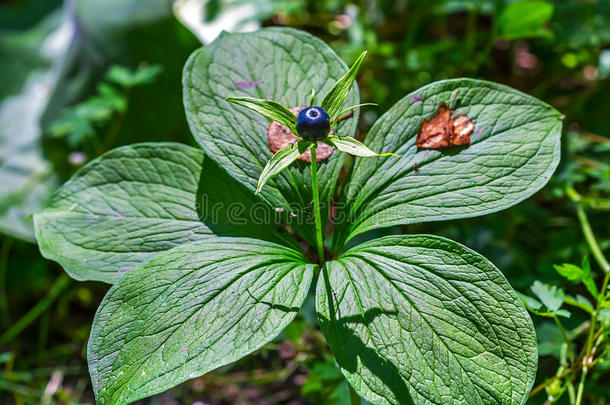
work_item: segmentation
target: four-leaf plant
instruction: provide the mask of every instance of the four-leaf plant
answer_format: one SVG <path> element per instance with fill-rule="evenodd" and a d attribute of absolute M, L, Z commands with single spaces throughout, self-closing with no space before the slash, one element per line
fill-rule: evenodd
<path fill-rule="evenodd" d="M 353 139 L 359 112 L 337 121 L 338 111 L 358 104 L 358 89 L 353 80 L 361 57 L 350 71 L 327 45 L 306 33 L 284 28 L 267 28 L 250 34 L 223 34 L 213 43 L 194 52 L 185 67 L 183 81 L 186 112 L 192 133 L 203 150 L 172 143 L 145 143 L 114 149 L 86 166 L 61 188 L 43 211 L 35 215 L 36 234 L 42 254 L 60 263 L 76 279 L 105 281 L 113 284 L 95 316 L 88 346 L 89 367 L 97 401 L 101 404 L 125 404 L 157 393 L 245 356 L 271 341 L 292 321 L 314 284 L 318 320 L 343 374 L 358 394 L 373 404 L 524 404 L 535 377 L 537 358 L 536 340 L 532 323 L 522 303 L 500 271 L 485 258 L 456 242 L 430 235 L 386 236 L 357 245 L 352 238 L 371 230 L 412 223 L 470 217 L 505 209 L 532 195 L 547 182 L 559 161 L 561 117 L 550 105 L 502 85 L 463 78 L 432 83 L 405 97 L 378 120 L 362 145 Z M 442 150 L 418 149 L 414 141 L 423 120 L 431 118 L 443 101 L 475 123 L 470 146 Z M 270 119 L 282 123 L 302 139 L 293 146 L 299 153 L 311 147 L 312 164 L 290 157 L 290 164 L 278 164 L 266 140 Z M 332 133 L 297 127 L 298 121 L 286 107 L 312 105 L 312 88 L 326 95 L 320 107 L 333 120 Z M 358 155 L 364 150 L 390 153 L 398 156 L 358 157 L 339 180 L 347 151 Z M 314 140 L 332 144 L 337 150 L 316 166 Z M 270 161 L 284 170 L 274 169 L 260 188 L 259 179 Z M 328 218 L 334 218 L 334 231 L 317 244 Z M 303 247 L 318 248 L 318 261 L 309 259 Z M 226 101 L 226 97 L 249 108 L 241 108 Z"/>

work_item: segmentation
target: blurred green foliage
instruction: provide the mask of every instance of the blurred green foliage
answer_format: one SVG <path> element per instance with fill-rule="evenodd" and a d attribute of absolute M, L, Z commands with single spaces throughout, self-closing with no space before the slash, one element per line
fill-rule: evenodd
<path fill-rule="evenodd" d="M 431 81 L 468 75 L 504 83 L 545 100 L 565 114 L 566 126 L 562 163 L 548 187 L 510 210 L 476 219 L 406 226 L 389 232 L 433 233 L 459 240 L 492 260 L 516 289 L 536 300 L 537 311 L 559 315 L 570 304 L 570 318 L 561 318 L 569 337 L 580 350 L 600 272 L 597 263 L 582 260 L 591 256 L 565 187 L 577 189 L 602 251 L 610 250 L 610 97 L 610 1 L 600 0 L 574 1 L 551 0 L 356 0 L 225 1 L 203 0 L 201 22 L 232 21 L 231 9 L 248 3 L 253 6 L 252 18 L 264 25 L 284 25 L 306 30 L 329 43 L 349 65 L 365 49 L 370 53 L 358 79 L 362 102 L 376 102 L 380 106 L 363 110 L 359 135 L 364 136 L 374 121 L 405 94 Z M 76 25 L 39 123 L 41 138 L 32 140 L 59 179 L 67 179 L 81 164 L 118 145 L 142 141 L 168 140 L 193 143 L 184 118 L 181 94 L 181 71 L 187 57 L 200 43 L 173 15 L 171 0 L 153 0 L 144 5 L 134 0 L 69 0 L 62 9 L 59 1 L 12 0 L 0 3 L 0 107 L 23 90 L 32 71 L 43 72 L 53 66 L 38 45 L 65 20 Z M 0 336 L 37 311 L 16 337 L 0 345 L 0 404 L 54 403 L 71 404 L 93 402 L 84 352 L 91 320 L 106 288 L 103 284 L 62 282 L 63 272 L 57 265 L 41 258 L 35 245 L 18 240 L 22 234 L 0 237 Z M 234 365 L 194 380 L 153 399 L 149 403 L 270 404 L 307 403 L 348 404 L 349 391 L 320 337 L 310 304 L 303 312 L 275 343 Z M 553 377 L 568 359 L 554 318 L 533 316 L 538 334 L 540 359 L 537 384 Z M 605 352 L 587 379 L 584 404 L 610 402 L 610 352 Z M 3 153 L 18 134 L 5 135 L 0 131 L 0 172 L 15 175 Z M 25 199 L 14 197 L 30 191 L 20 183 L 9 200 L 0 194 L 0 202 L 23 206 Z M 610 323 L 610 310 L 600 311 L 599 322 Z M 558 395 L 564 387 L 552 383 L 547 393 Z M 545 404 L 545 394 L 533 396 L 531 404 Z M 63 289 L 48 300 L 53 285 Z M 569 403 L 565 394 L 556 403 Z"/>

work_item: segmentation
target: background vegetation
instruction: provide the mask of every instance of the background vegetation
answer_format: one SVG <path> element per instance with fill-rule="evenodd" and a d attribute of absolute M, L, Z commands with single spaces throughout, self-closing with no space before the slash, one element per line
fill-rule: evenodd
<path fill-rule="evenodd" d="M 580 265 L 589 252 L 566 187 L 574 187 L 584 198 L 587 212 L 602 251 L 610 248 L 610 14 L 610 2 L 603 0 L 550 1 L 536 0 L 341 1 L 274 1 L 154 0 L 144 3 L 133 0 L 45 0 L 4 0 L 0 2 L 0 227 L 0 386 L 0 404 L 72 404 L 93 402 L 85 355 L 86 343 L 93 315 L 108 287 L 104 284 L 70 280 L 58 265 L 41 257 L 35 244 L 28 216 L 39 208 L 48 193 L 85 163 L 115 146 L 142 141 L 168 140 L 193 144 L 182 108 L 181 71 L 188 54 L 216 35 L 220 29 L 251 29 L 261 25 L 282 25 L 303 29 L 327 41 L 349 65 L 365 49 L 370 52 L 358 78 L 362 102 L 377 102 L 380 107 L 363 110 L 359 135 L 364 136 L 376 118 L 407 93 L 431 81 L 468 75 L 503 83 L 547 101 L 566 115 L 562 164 L 548 186 L 527 201 L 506 211 L 475 219 L 407 226 L 390 232 L 432 233 L 449 237 L 471 247 L 494 262 L 517 290 L 525 293 L 536 280 L 562 287 L 570 294 L 588 296 L 586 286 L 568 282 L 553 267 L 567 262 Z M 349 404 L 349 390 L 331 357 L 317 326 L 311 304 L 307 306 L 276 342 L 234 364 L 182 385 L 144 403 L 159 404 Z M 533 316 L 539 340 L 538 384 L 554 376 L 561 361 L 562 336 L 553 319 Z M 605 355 L 588 377 L 583 403 L 602 404 L 610 402 L 610 354 Z M 589 318 L 585 311 L 572 310 L 572 316 L 561 321 L 578 349 Z M 548 400 L 544 392 L 531 398 L 530 403 L 541 404 Z M 590 261 L 595 274 L 600 274 L 594 259 Z M 566 394 L 558 403 L 568 403 Z"/>

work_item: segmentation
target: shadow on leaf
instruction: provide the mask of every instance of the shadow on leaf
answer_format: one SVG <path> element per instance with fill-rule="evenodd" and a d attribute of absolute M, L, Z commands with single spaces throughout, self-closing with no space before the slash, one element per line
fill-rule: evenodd
<path fill-rule="evenodd" d="M 362 374 L 358 369 L 358 361 L 372 374 L 382 381 L 386 388 L 391 391 L 394 402 L 402 404 L 413 404 L 410 394 L 410 390 L 405 381 L 401 378 L 400 373 L 396 366 L 381 357 L 375 348 L 365 344 L 349 325 L 356 324 L 370 325 L 377 316 L 384 315 L 397 315 L 397 311 L 388 311 L 381 308 L 373 308 L 366 310 L 363 314 L 343 317 L 335 308 L 335 297 L 329 281 L 327 267 L 322 270 L 326 290 L 327 294 L 330 319 L 318 312 L 318 318 L 322 329 L 332 349 L 338 364 L 346 375 L 351 374 Z"/>

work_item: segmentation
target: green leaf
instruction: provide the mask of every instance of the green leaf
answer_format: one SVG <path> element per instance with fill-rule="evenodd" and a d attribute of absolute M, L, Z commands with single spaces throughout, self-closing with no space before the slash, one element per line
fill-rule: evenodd
<path fill-rule="evenodd" d="M 316 361 L 310 369 L 306 380 L 301 389 L 302 396 L 308 399 L 313 403 L 320 405 L 342 405 L 350 403 L 350 391 L 349 386 L 343 375 L 336 365 L 335 359 L 331 356 L 325 356 L 323 361 Z"/>
<path fill-rule="evenodd" d="M 166 143 L 147 143 L 118 148 L 91 162 L 79 171 L 55 193 L 46 208 L 34 216 L 36 235 L 43 256 L 59 262 L 71 276 L 79 280 L 98 280 L 113 283 L 125 273 L 156 254 L 182 244 L 208 237 L 213 233 L 208 227 L 198 220 L 197 205 L 197 190 L 202 172 L 203 152 L 185 145 Z"/>
<path fill-rule="evenodd" d="M 102 404 L 126 404 L 168 389 L 186 380 L 200 376 L 223 365 L 229 364 L 258 349 L 278 335 L 294 318 L 307 295 L 313 272 L 313 265 L 305 263 L 303 258 L 294 251 L 271 243 L 245 238 L 214 238 L 179 247 L 157 256 L 128 274 L 112 287 L 96 313 L 88 345 L 88 361 L 97 403 Z"/>
<path fill-rule="evenodd" d="M 541 0 L 519 0 L 511 3 L 504 9 L 497 22 L 497 26 L 501 37 L 511 40 L 517 39 L 541 37 L 547 37 L 551 36 L 550 32 L 543 27 L 550 21 L 555 7 L 551 3 Z"/>
<path fill-rule="evenodd" d="M 530 312 L 535 312 L 542 308 L 542 303 L 536 299 L 527 295 L 523 294 L 519 292 L 516 292 L 519 297 L 528 310 L 532 311 Z"/>
<path fill-rule="evenodd" d="M 252 97 L 270 99 L 288 107 L 309 105 L 312 87 L 319 94 L 325 94 L 347 70 L 346 66 L 325 42 L 306 33 L 286 28 L 265 28 L 253 33 L 237 34 L 224 33 L 211 44 L 194 52 L 185 66 L 183 78 L 184 102 L 191 131 L 208 156 L 233 177 L 254 193 L 258 187 L 258 180 L 262 170 L 273 154 L 268 146 L 267 133 L 269 119 L 249 110 L 235 107 L 225 101 L 227 97 Z M 299 217 L 293 227 L 302 237 L 312 243 L 316 242 L 311 222 L 300 217 L 311 213 L 312 194 L 310 166 L 304 162 L 297 161 L 266 185 L 259 197 L 270 206 L 290 213 L 292 206 L 309 207 L 303 213 L 295 212 Z M 320 162 L 318 171 L 321 204 L 327 212 L 345 156 L 334 152 L 327 160 Z M 358 119 L 356 115 L 339 122 L 336 130 L 347 135 L 353 135 Z M 356 84 L 346 99 L 346 106 L 357 104 L 359 98 Z"/>
<path fill-rule="evenodd" d="M 565 263 L 561 265 L 554 265 L 555 270 L 562 276 L 571 281 L 581 281 L 584 275 L 584 271 L 578 266 L 569 263 Z"/>
<path fill-rule="evenodd" d="M 392 153 L 377 153 L 371 150 L 366 146 L 352 137 L 329 136 L 326 141 L 329 145 L 334 147 L 340 151 L 353 155 L 358 156 L 366 157 L 385 156 L 398 156 Z"/>
<path fill-rule="evenodd" d="M 115 83 L 125 88 L 130 88 L 152 83 L 162 73 L 163 69 L 161 65 L 148 65 L 140 66 L 134 70 L 132 70 L 126 67 L 118 65 L 113 65 L 109 70 L 107 74 L 107 80 Z"/>
<path fill-rule="evenodd" d="M 260 193 L 264 185 L 271 179 L 289 166 L 305 151 L 302 147 L 306 142 L 299 141 L 275 153 L 265 166 L 259 178 L 256 194 Z"/>
<path fill-rule="evenodd" d="M 582 267 L 567 263 L 560 265 L 555 265 L 554 267 L 557 272 L 568 280 L 582 282 L 593 297 L 597 298 L 599 294 L 596 284 L 591 275 L 590 265 L 586 256 L 583 259 Z"/>
<path fill-rule="evenodd" d="M 401 100 L 377 121 L 366 138 L 365 144 L 372 150 L 397 153 L 401 158 L 357 159 L 338 206 L 346 211 L 340 215 L 350 220 L 338 225 L 334 246 L 335 251 L 339 251 L 347 240 L 363 232 L 390 226 L 478 216 L 508 208 L 530 196 L 547 183 L 560 159 L 561 114 L 546 103 L 503 85 L 472 79 L 456 79 L 433 83 L 418 90 Z M 441 102 L 452 103 L 456 111 L 469 117 L 476 126 L 468 147 L 439 150 L 419 149 L 415 146 L 415 139 L 423 121 L 434 116 Z"/>
<path fill-rule="evenodd" d="M 345 376 L 359 394 L 373 404 L 446 404 L 450 397 L 452 404 L 524 404 L 534 381 L 537 362 L 536 338 L 532 323 L 520 300 L 499 270 L 483 257 L 459 244 L 436 236 L 418 235 L 384 237 L 358 246 L 334 261 L 329 261 L 319 277 L 316 300 L 321 328 Z"/>
<path fill-rule="evenodd" d="M 250 109 L 274 121 L 276 121 L 288 127 L 293 134 L 297 135 L 295 123 L 296 117 L 292 112 L 282 105 L 272 100 L 259 99 L 248 97 L 230 97 L 225 100 L 234 103 Z"/>
<path fill-rule="evenodd" d="M 595 281 L 592 276 L 589 260 L 587 256 L 584 256 L 582 262 L 581 267 L 583 270 L 583 277 L 582 282 L 585 286 L 591 295 L 597 300 L 599 300 L 599 292 Z"/>
<path fill-rule="evenodd" d="M 543 283 L 539 281 L 535 281 L 531 287 L 532 293 L 537 296 L 540 301 L 547 307 L 549 311 L 554 312 L 558 310 L 562 305 L 564 301 L 564 293 L 563 289 Z"/>
<path fill-rule="evenodd" d="M 183 244 L 207 238 L 214 234 L 247 235 L 277 241 L 270 212 L 257 212 L 260 217 L 250 218 L 250 208 L 255 202 L 250 193 L 241 192 L 224 173 L 203 161 L 203 153 L 197 149 L 176 143 L 145 143 L 118 148 L 89 163 L 76 174 L 55 193 L 46 208 L 34 216 L 36 235 L 43 256 L 59 262 L 72 277 L 81 280 L 97 280 L 114 283 L 126 272 L 161 252 Z M 234 205 L 243 208 L 243 213 L 235 212 Z M 233 222 L 228 222 L 227 209 Z"/>
<path fill-rule="evenodd" d="M 328 113 L 332 120 L 334 120 L 336 114 L 340 111 L 349 92 L 351 90 L 361 64 L 367 53 L 365 50 L 352 65 L 347 73 L 336 82 L 330 91 L 325 96 L 320 106 Z"/>

